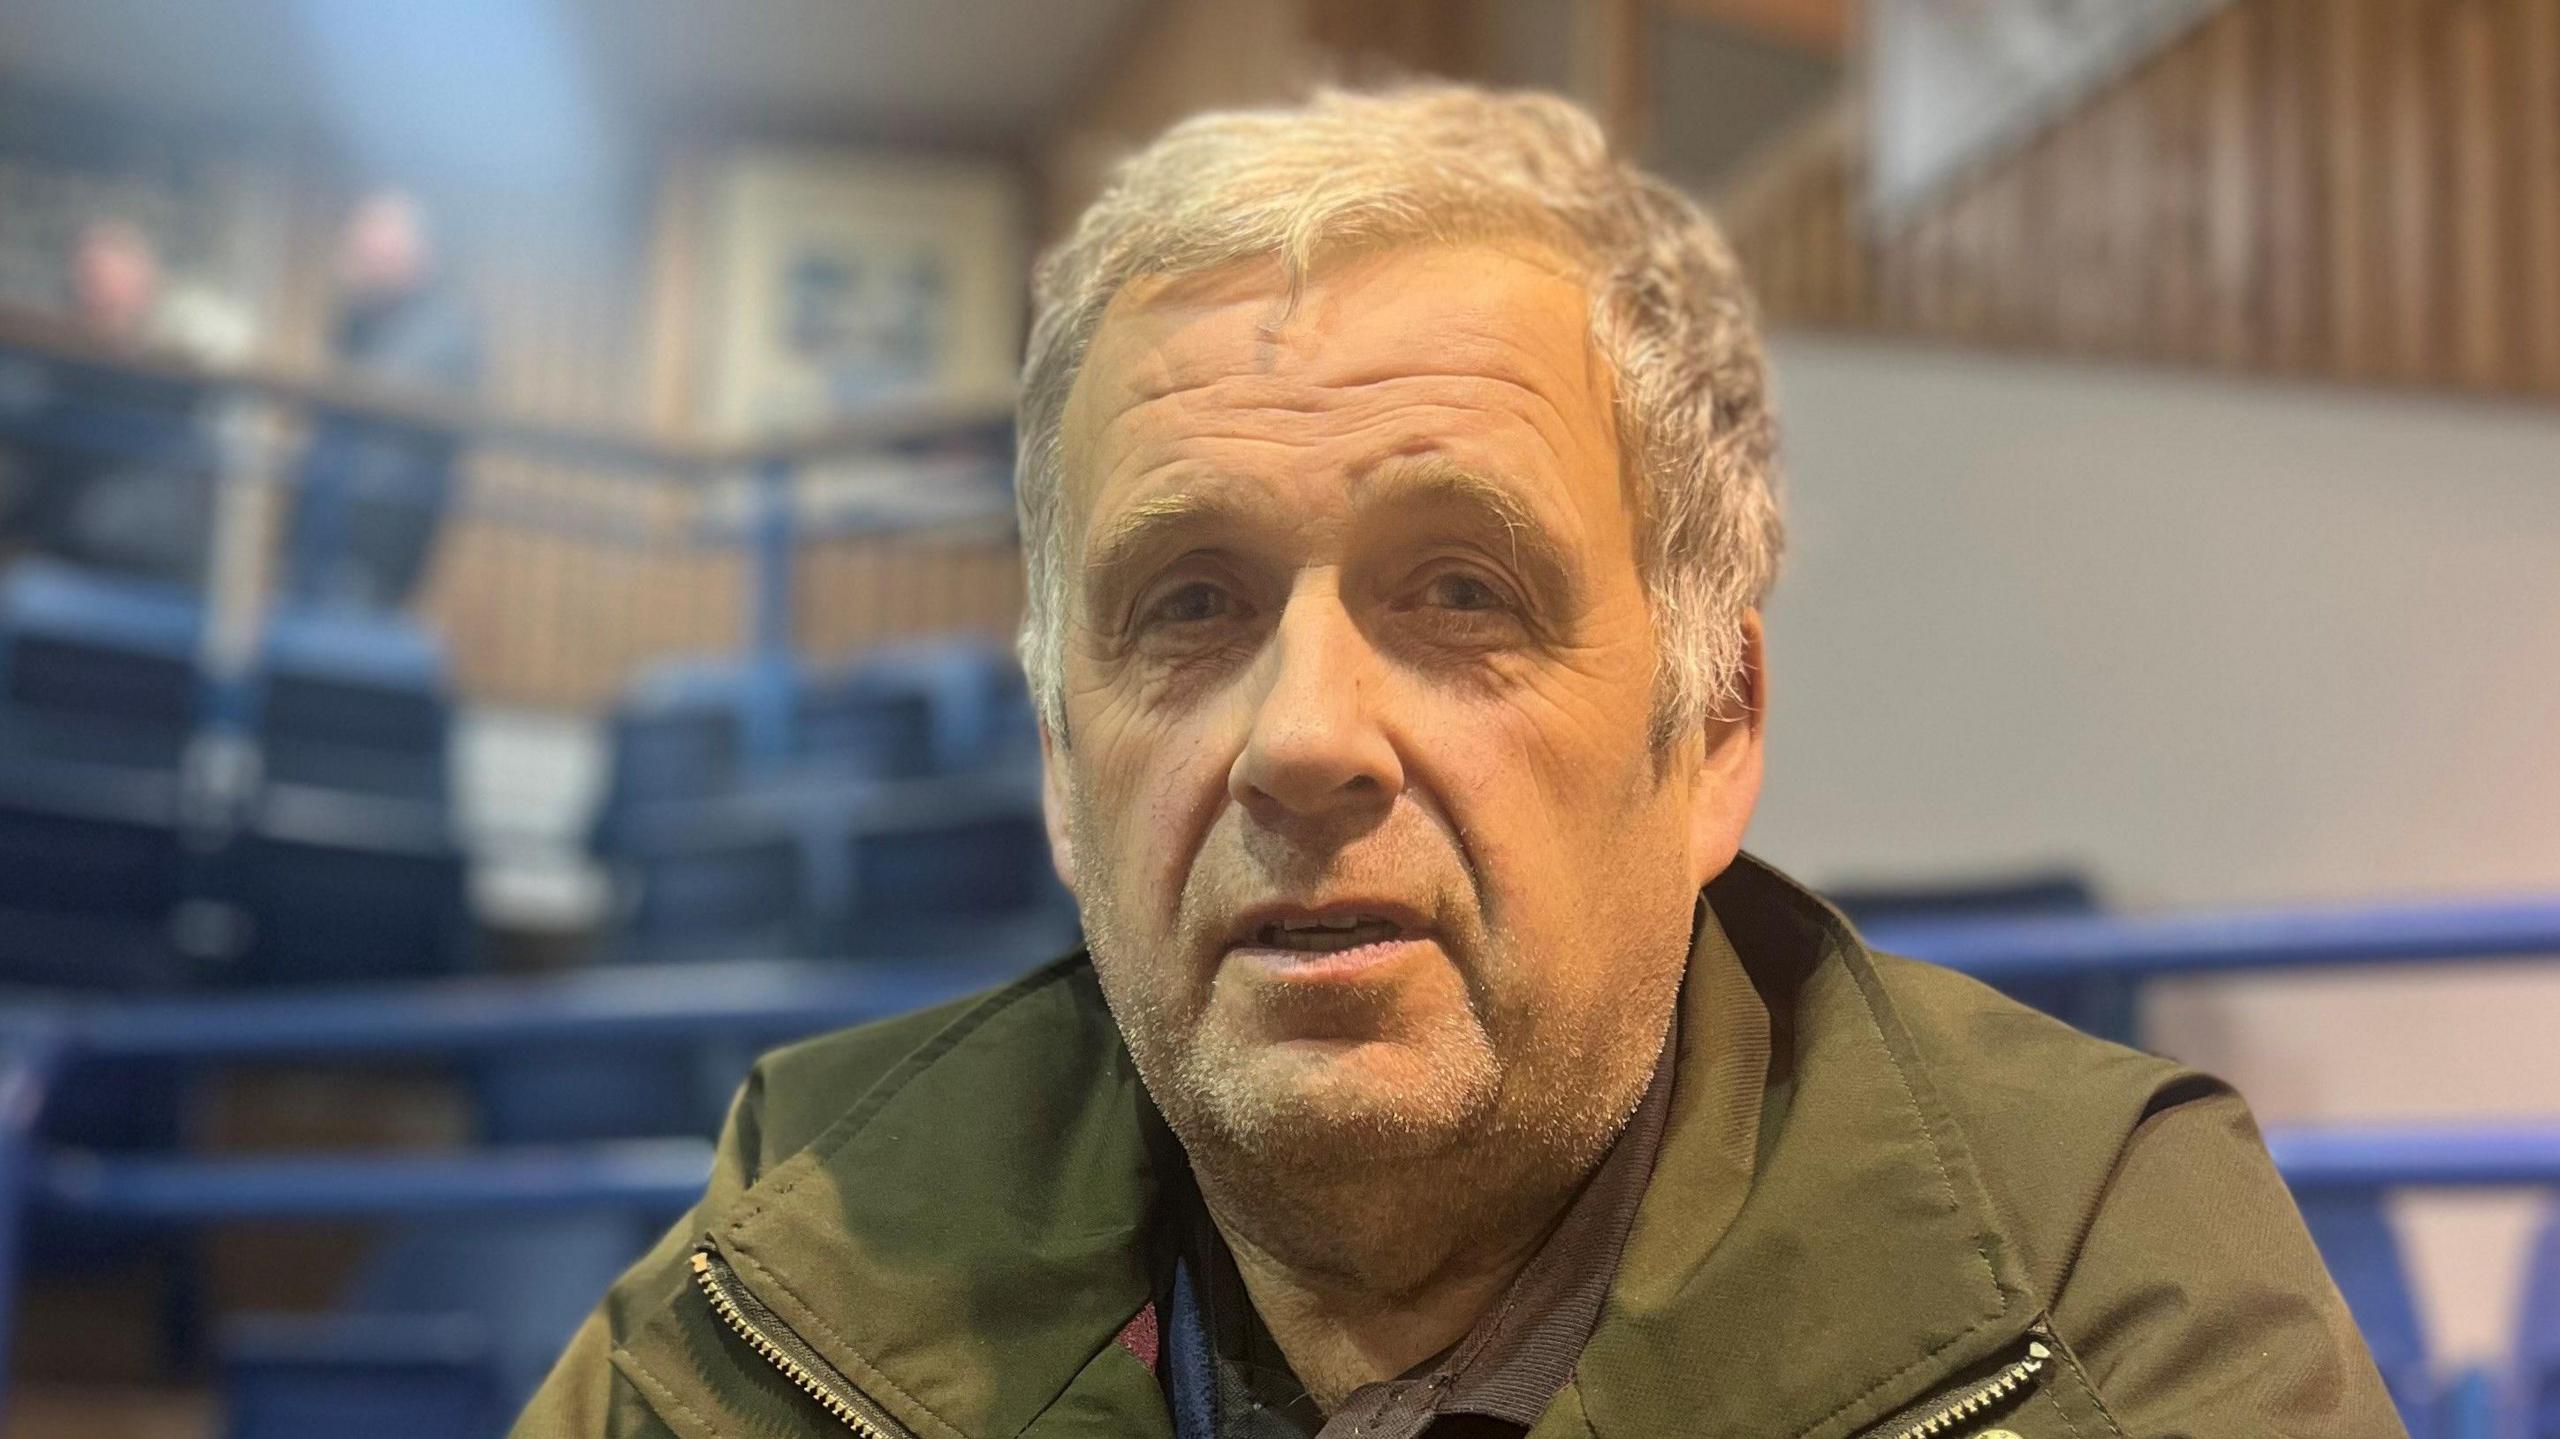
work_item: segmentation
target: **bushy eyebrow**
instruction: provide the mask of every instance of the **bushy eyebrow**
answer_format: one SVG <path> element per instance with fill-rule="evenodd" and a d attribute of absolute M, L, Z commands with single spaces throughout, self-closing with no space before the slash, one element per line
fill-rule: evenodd
<path fill-rule="evenodd" d="M 1242 497 L 1213 490 L 1184 490 L 1143 500 L 1112 517 L 1087 537 L 1082 565 L 1084 593 L 1096 616 L 1110 615 L 1146 571 L 1148 561 L 1165 549 L 1195 545 L 1203 535 L 1232 534 L 1248 528 L 1254 507 Z"/>
<path fill-rule="evenodd" d="M 1437 510 L 1457 511 L 1506 556 L 1525 583 L 1569 612 L 1582 600 L 1581 571 L 1568 545 L 1516 489 L 1451 458 L 1429 455 L 1391 459 L 1366 469 L 1352 479 L 1350 496 L 1356 513 Z M 1268 515 L 1247 496 L 1214 488 L 1182 490 L 1141 501 L 1118 513 L 1088 535 L 1083 566 L 1088 593 L 1107 611 L 1149 557 L 1168 547 L 1196 543 L 1200 535 L 1243 532 Z"/>
<path fill-rule="evenodd" d="M 1212 492 L 1181 491 L 1138 502 L 1089 536 L 1084 552 L 1087 575 L 1106 578 L 1121 573 L 1169 537 L 1234 526 L 1245 517 L 1246 507 L 1233 498 Z"/>
<path fill-rule="evenodd" d="M 1360 509 L 1448 508 L 1471 513 L 1487 532 L 1502 535 L 1512 567 L 1550 599 L 1577 608 L 1581 597 L 1580 569 L 1569 547 L 1516 489 L 1446 456 L 1422 456 L 1389 460 L 1366 471 L 1355 480 L 1351 496 Z"/>

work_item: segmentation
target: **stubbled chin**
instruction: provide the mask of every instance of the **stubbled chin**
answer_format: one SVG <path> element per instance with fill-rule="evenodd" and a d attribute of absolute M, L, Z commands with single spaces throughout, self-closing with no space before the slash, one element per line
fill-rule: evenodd
<path fill-rule="evenodd" d="M 1344 1161 L 1441 1150 L 1461 1139 L 1488 1117 L 1496 1088 L 1491 1052 L 1479 1045 L 1372 1039 L 1291 1039 L 1239 1045 L 1214 1045 L 1194 1054 L 1184 1087 L 1196 1113 L 1232 1143 L 1259 1155 Z"/>

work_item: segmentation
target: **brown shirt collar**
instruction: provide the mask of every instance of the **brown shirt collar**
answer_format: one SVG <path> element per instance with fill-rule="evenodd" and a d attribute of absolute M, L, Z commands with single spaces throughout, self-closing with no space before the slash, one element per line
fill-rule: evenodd
<path fill-rule="evenodd" d="M 1420 1374 L 1356 1390 L 1320 1433 L 1408 1439 L 1426 1433 L 1440 1416 L 1472 1415 L 1530 1429 L 1571 1376 L 1595 1328 L 1654 1167 L 1669 1114 L 1674 1079 L 1677 1027 L 1676 1016 L 1647 1090 L 1617 1140 L 1549 1237 L 1496 1304 L 1441 1363 Z"/>

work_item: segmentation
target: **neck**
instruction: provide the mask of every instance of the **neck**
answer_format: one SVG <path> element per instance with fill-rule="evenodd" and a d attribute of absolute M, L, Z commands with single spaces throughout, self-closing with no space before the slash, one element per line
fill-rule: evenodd
<path fill-rule="evenodd" d="M 1597 1155 L 1570 1165 L 1521 1161 L 1519 1146 L 1502 1146 L 1514 1157 L 1495 1174 L 1489 1156 L 1451 1157 L 1405 1166 L 1364 1165 L 1348 1175 L 1274 1177 L 1270 1166 L 1225 1165 L 1194 1153 L 1194 1169 L 1212 1219 L 1230 1248 L 1257 1314 L 1317 1403 L 1328 1414 L 1361 1385 L 1398 1377 L 1458 1343 L 1533 1257 L 1597 1162 Z"/>

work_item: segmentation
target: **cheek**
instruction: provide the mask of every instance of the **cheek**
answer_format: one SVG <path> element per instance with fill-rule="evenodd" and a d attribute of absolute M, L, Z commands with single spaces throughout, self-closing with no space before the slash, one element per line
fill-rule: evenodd
<path fill-rule="evenodd" d="M 1212 715 L 1175 715 L 1124 701 L 1112 691 L 1097 690 L 1083 706 L 1070 699 L 1070 763 L 1075 779 L 1079 864 L 1111 886 L 1121 915 L 1151 928 L 1169 922 L 1203 835 L 1225 797 L 1233 746 L 1222 744 Z"/>
<path fill-rule="evenodd" d="M 1430 731 L 1415 734 L 1422 787 L 1439 801 L 1480 875 L 1490 919 L 1519 942 L 1549 945 L 1561 930 L 1585 934 L 1608 927 L 1609 917 L 1596 913 L 1611 896 L 1654 892 L 1658 871 L 1686 863 L 1671 794 L 1656 782 L 1645 741 L 1646 701 L 1626 684 L 1567 683 L 1546 677 L 1479 702 L 1433 705 Z"/>

